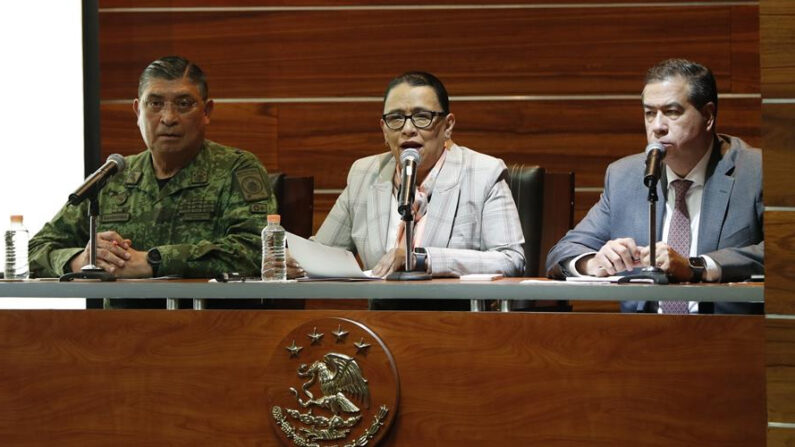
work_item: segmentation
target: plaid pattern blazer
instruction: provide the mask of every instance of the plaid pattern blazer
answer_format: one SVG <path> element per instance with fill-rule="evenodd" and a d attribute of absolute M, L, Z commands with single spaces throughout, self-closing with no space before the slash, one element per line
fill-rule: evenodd
<path fill-rule="evenodd" d="M 525 265 L 523 246 L 524 240 L 516 207 L 506 181 L 507 171 L 504 161 L 461 146 L 452 145 L 438 177 L 427 210 L 423 245 L 428 253 L 433 276 L 457 276 L 473 273 L 501 273 L 507 276 L 521 276 Z M 393 190 L 392 180 L 395 170 L 395 160 L 390 152 L 358 159 L 352 166 L 347 179 L 347 185 L 316 235 L 315 240 L 326 245 L 344 248 L 358 254 L 366 269 L 371 269 L 391 249 L 387 245 Z"/>

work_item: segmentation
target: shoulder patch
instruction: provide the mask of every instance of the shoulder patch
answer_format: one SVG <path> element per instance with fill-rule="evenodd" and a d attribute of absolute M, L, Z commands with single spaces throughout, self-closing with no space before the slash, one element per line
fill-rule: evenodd
<path fill-rule="evenodd" d="M 256 168 L 249 168 L 236 171 L 235 174 L 236 179 L 246 201 L 249 202 L 264 200 L 270 198 L 270 189 L 260 170 Z"/>

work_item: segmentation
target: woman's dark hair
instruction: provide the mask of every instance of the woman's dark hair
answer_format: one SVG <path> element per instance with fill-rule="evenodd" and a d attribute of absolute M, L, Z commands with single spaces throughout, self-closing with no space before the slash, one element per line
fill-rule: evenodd
<path fill-rule="evenodd" d="M 388 85 L 384 95 L 384 103 L 388 95 L 392 89 L 398 85 L 405 83 L 411 86 L 430 86 L 435 92 L 442 109 L 445 114 L 449 113 L 449 99 L 448 94 L 442 82 L 435 76 L 426 72 L 413 71 L 404 73 L 392 79 Z"/>

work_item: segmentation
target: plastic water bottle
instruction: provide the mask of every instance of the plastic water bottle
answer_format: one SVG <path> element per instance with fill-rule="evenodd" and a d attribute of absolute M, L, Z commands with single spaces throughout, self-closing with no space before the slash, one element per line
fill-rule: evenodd
<path fill-rule="evenodd" d="M 28 253 L 28 243 L 29 235 L 28 230 L 23 226 L 23 215 L 12 215 L 10 218 L 10 226 L 5 233 L 5 266 L 4 275 L 5 279 L 27 279 L 29 276 Z"/>
<path fill-rule="evenodd" d="M 262 231 L 262 261 L 261 276 L 263 281 L 284 281 L 287 279 L 286 274 L 286 256 L 285 252 L 286 244 L 284 228 L 280 224 L 280 214 L 267 215 L 267 225 Z"/>

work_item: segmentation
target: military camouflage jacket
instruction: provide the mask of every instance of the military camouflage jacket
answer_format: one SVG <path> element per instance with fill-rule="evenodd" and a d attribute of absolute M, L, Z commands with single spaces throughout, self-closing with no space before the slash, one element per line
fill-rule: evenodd
<path fill-rule="evenodd" d="M 126 157 L 127 167 L 124 172 L 110 180 L 100 194 L 100 214 L 97 232 L 112 230 L 131 240 L 134 250 L 145 251 L 157 246 L 162 258 L 157 276 L 180 275 L 186 277 L 212 277 L 221 272 L 237 272 L 250 276 L 258 276 L 261 248 L 261 230 L 266 224 L 266 215 L 277 211 L 276 197 L 272 194 L 266 170 L 253 154 L 205 140 L 203 147 L 194 160 L 172 177 L 161 190 L 158 185 L 149 151 Z M 59 276 L 70 271 L 68 262 L 84 249 L 89 239 L 88 200 L 76 207 L 67 205 L 30 240 L 30 270 L 39 277 Z"/>

